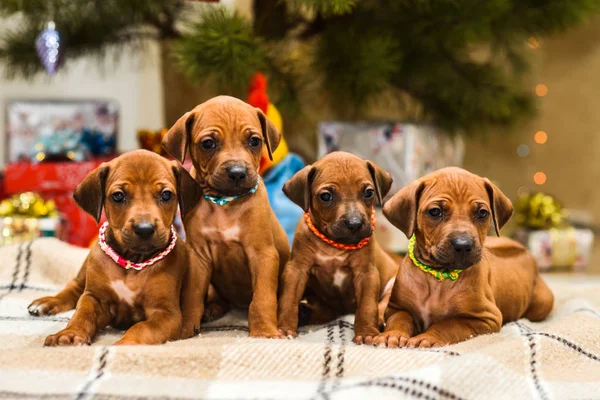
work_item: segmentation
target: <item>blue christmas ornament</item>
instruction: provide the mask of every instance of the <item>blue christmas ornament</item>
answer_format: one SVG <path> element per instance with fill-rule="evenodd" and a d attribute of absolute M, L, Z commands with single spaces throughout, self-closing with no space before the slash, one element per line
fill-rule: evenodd
<path fill-rule="evenodd" d="M 59 67 L 62 57 L 62 51 L 59 32 L 55 30 L 55 26 L 54 22 L 49 22 L 47 29 L 43 30 L 37 37 L 35 43 L 38 55 L 45 69 L 50 75 L 54 75 Z"/>

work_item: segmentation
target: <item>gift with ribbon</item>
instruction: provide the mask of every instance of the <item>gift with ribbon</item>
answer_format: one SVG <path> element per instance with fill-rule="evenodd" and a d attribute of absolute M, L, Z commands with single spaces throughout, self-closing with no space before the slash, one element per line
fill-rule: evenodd
<path fill-rule="evenodd" d="M 514 234 L 515 238 L 527 247 L 537 260 L 540 270 L 568 270 L 583 271 L 589 263 L 595 234 L 589 229 L 573 226 L 569 223 L 567 210 L 563 206 L 561 202 L 553 196 L 542 192 L 522 194 L 514 204 L 515 208 L 515 217 L 518 227 Z"/>

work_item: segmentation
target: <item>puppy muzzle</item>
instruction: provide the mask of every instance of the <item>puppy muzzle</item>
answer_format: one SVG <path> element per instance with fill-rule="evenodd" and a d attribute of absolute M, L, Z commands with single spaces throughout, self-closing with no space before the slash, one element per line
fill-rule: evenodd
<path fill-rule="evenodd" d="M 238 163 L 226 162 L 219 167 L 215 173 L 211 174 L 208 184 L 210 188 L 219 193 L 219 194 L 231 196 L 242 195 L 246 193 L 256 186 L 258 177 L 258 173 L 245 163 Z"/>
<path fill-rule="evenodd" d="M 432 259 L 438 267 L 453 269 L 466 269 L 478 263 L 481 258 L 481 247 L 472 236 L 464 234 L 459 235 L 455 235 L 447 239 L 441 246 L 437 246 L 436 251 L 432 252 Z"/>
<path fill-rule="evenodd" d="M 366 238 L 371 236 L 373 232 L 370 221 L 364 216 L 360 215 L 348 215 L 350 216 L 345 216 L 331 225 L 331 239 L 344 244 L 355 244 Z"/>

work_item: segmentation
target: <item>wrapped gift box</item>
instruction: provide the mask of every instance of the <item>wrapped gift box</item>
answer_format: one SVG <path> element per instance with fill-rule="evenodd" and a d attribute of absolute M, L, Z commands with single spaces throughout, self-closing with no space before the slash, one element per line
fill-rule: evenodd
<path fill-rule="evenodd" d="M 405 123 L 347 122 L 321 122 L 319 126 L 319 157 L 333 151 L 341 150 L 352 153 L 360 157 L 374 162 L 387 171 L 392 174 L 394 181 L 388 197 L 417 178 L 442 167 L 462 165 L 464 150 L 464 142 L 460 136 L 451 137 L 433 126 L 427 125 Z"/>
<path fill-rule="evenodd" d="M 61 217 L 37 218 L 18 217 L 6 217 L 0 218 L 0 246 L 14 244 L 29 241 L 39 237 L 55 237 L 62 240 L 67 240 L 67 224 L 65 219 Z"/>
<path fill-rule="evenodd" d="M 14 194 L 29 191 L 37 192 L 45 199 L 52 199 L 56 203 L 56 207 L 66 220 L 68 228 L 64 237 L 70 243 L 87 248 L 97 233 L 98 225 L 94 219 L 79 208 L 72 197 L 76 187 L 87 175 L 91 171 L 109 158 L 100 158 L 89 161 L 81 162 L 53 162 L 33 164 L 28 162 L 10 163 L 6 165 L 4 173 L 5 181 L 5 189 L 8 194 Z"/>
<path fill-rule="evenodd" d="M 393 184 L 387 198 L 414 180 L 439 168 L 462 165 L 464 150 L 464 142 L 460 136 L 451 137 L 433 126 L 429 125 L 404 123 L 360 122 L 321 122 L 318 129 L 319 157 L 333 151 L 345 151 L 374 162 L 393 175 Z M 406 252 L 408 241 L 405 235 L 388 222 L 378 209 L 375 236 L 385 250 L 396 252 Z"/>
<path fill-rule="evenodd" d="M 521 228 L 515 232 L 515 238 L 529 249 L 536 259 L 540 270 L 546 271 L 553 270 L 563 270 L 567 269 L 580 272 L 585 270 L 589 264 L 593 246 L 594 239 L 594 235 L 592 231 L 588 229 L 583 229 L 567 228 L 543 230 L 529 230 Z"/>

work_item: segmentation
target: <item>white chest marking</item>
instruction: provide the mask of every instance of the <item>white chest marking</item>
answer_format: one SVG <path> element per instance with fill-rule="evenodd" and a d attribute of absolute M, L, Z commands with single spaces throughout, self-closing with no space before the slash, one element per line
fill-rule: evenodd
<path fill-rule="evenodd" d="M 133 291 L 126 285 L 124 281 L 120 280 L 111 282 L 111 287 L 121 300 L 124 301 L 130 305 L 133 305 L 135 297 L 136 297 L 137 293 Z"/>
<path fill-rule="evenodd" d="M 240 233 L 240 229 L 238 225 L 234 225 L 222 231 L 223 239 L 225 241 L 238 241 L 239 239 Z"/>
<path fill-rule="evenodd" d="M 240 235 L 240 228 L 237 224 L 230 227 L 222 230 L 213 227 L 205 228 L 201 228 L 201 234 L 209 238 L 213 238 L 217 237 L 226 242 L 231 241 L 239 241 Z"/>
<path fill-rule="evenodd" d="M 339 256 L 332 256 L 324 255 L 317 253 L 315 257 L 320 263 L 327 264 L 334 262 L 340 263 L 345 261 L 346 259 L 347 258 L 343 255 Z"/>
<path fill-rule="evenodd" d="M 334 274 L 333 279 L 333 285 L 338 288 L 341 289 L 347 277 L 347 274 L 338 269 Z"/>

